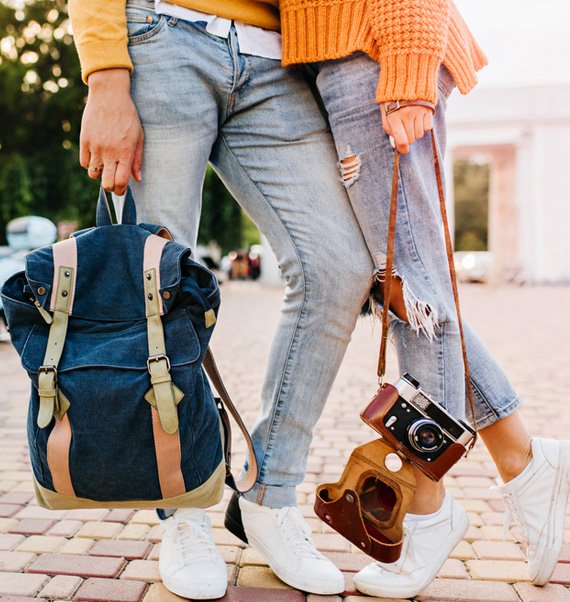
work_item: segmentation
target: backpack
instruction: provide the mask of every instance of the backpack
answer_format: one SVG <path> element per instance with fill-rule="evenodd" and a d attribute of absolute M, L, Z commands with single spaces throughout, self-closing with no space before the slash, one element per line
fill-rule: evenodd
<path fill-rule="evenodd" d="M 208 346 L 219 308 L 221 294 L 214 274 L 191 258 L 191 249 L 173 241 L 167 229 L 156 225 L 136 224 L 136 208 L 131 192 L 127 189 L 121 224 L 113 224 L 106 193 L 100 190 L 96 226 L 55 244 L 28 253 L 25 270 L 13 275 L 4 285 L 1 293 L 12 341 L 32 382 L 27 431 L 37 504 L 52 509 L 107 507 L 208 507 L 220 501 L 225 481 L 239 491 L 249 490 L 257 478 L 257 468 L 251 440 L 221 381 Z M 229 468 L 231 435 L 223 400 L 245 435 L 249 450 L 249 470 L 236 485 Z M 203 362 L 222 399 L 215 399 L 204 371 Z"/>

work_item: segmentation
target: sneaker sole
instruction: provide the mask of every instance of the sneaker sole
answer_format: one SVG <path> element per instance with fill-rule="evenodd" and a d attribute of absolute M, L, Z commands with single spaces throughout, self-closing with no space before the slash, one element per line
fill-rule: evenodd
<path fill-rule="evenodd" d="M 365 583 L 359 583 L 358 574 L 354 578 L 354 584 L 357 590 L 365 594 L 372 596 L 390 598 L 409 598 L 414 597 L 426 588 L 433 580 L 443 565 L 445 561 L 456 546 L 463 538 L 469 526 L 469 520 L 466 512 L 462 511 L 459 521 L 458 529 L 455 532 L 459 535 L 451 547 L 443 553 L 440 552 L 437 558 L 437 568 L 427 577 L 424 580 L 413 587 L 401 588 L 376 587 Z"/>
<path fill-rule="evenodd" d="M 563 542 L 564 532 L 564 527 L 566 507 L 570 491 L 570 475 L 567 466 L 570 462 L 570 446 L 561 443 L 559 457 L 559 466 L 565 466 L 566 470 L 561 471 L 559 475 L 553 500 L 550 512 L 554 519 L 550 522 L 549 532 L 547 537 L 546 554 L 533 580 L 534 584 L 540 586 L 547 584 L 556 568 Z"/>
<path fill-rule="evenodd" d="M 208 600 L 221 598 L 225 596 L 227 589 L 227 583 L 217 588 L 210 586 L 205 586 L 202 588 L 191 589 L 169 583 L 168 580 L 161 579 L 165 588 L 171 592 L 183 598 L 194 600 Z"/>

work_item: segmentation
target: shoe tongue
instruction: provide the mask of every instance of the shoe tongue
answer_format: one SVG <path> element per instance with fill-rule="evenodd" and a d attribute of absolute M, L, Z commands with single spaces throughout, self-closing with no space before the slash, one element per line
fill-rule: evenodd
<path fill-rule="evenodd" d="M 184 509 L 179 509 L 174 513 L 174 517 L 178 520 L 197 522 L 201 524 L 205 523 L 208 520 L 206 512 L 202 509 L 198 508 L 182 508 Z"/>

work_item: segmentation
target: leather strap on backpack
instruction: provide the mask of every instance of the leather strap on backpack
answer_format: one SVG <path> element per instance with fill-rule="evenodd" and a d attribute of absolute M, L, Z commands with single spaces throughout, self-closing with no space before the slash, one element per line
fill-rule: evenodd
<path fill-rule="evenodd" d="M 471 381 L 463 328 L 451 238 L 448 223 L 444 189 L 438 151 L 434 133 L 432 129 L 431 138 L 435 173 L 445 240 L 447 258 L 460 334 L 466 382 L 466 386 L 474 429 L 476 425 L 473 390 Z M 389 311 L 392 281 L 396 225 L 399 178 L 399 168 L 400 154 L 396 149 L 392 182 L 391 201 L 390 207 L 386 264 L 386 273 L 383 286 L 382 332 L 377 373 L 381 384 L 385 375 L 387 342 L 389 327 Z M 475 445 L 477 437 L 475 434 L 469 449 Z"/>
<path fill-rule="evenodd" d="M 248 491 L 253 487 L 257 479 L 258 473 L 258 467 L 252 440 L 242 419 L 238 411 L 232 401 L 219 372 L 210 348 L 208 348 L 203 363 L 203 365 L 211 381 L 218 393 L 221 401 L 220 413 L 222 420 L 225 433 L 225 443 L 224 441 L 226 464 L 226 483 L 235 490 L 241 493 Z M 249 462 L 247 470 L 242 478 L 236 481 L 231 472 L 231 428 L 226 408 L 228 409 L 241 431 L 246 441 L 249 454 Z"/>

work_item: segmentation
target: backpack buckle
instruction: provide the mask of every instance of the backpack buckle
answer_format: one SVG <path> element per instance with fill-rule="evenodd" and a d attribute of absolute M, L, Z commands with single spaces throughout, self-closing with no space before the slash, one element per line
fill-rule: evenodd
<path fill-rule="evenodd" d="M 151 370 L 151 363 L 158 362 L 165 360 L 167 365 L 167 371 L 170 372 L 171 370 L 171 366 L 170 361 L 167 355 L 165 354 L 159 354 L 154 356 L 150 356 L 147 360 L 147 368 L 150 374 Z"/>

